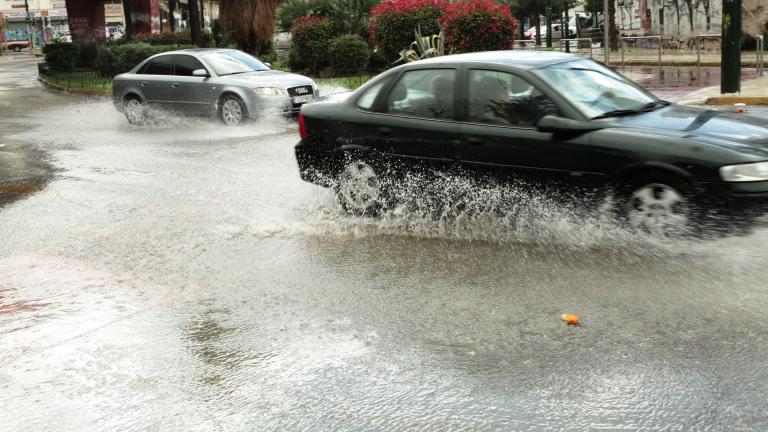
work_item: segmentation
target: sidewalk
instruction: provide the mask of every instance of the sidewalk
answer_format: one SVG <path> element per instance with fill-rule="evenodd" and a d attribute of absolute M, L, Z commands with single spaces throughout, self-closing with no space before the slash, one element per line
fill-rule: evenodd
<path fill-rule="evenodd" d="M 707 87 L 696 91 L 682 97 L 677 103 L 684 105 L 731 105 L 737 103 L 744 103 L 748 105 L 759 105 L 768 106 L 768 74 L 757 78 L 741 81 L 741 93 L 720 94 L 720 86 Z"/>

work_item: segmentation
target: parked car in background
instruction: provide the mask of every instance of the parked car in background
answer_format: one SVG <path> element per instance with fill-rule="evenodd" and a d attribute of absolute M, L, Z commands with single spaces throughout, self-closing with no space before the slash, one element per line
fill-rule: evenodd
<path fill-rule="evenodd" d="M 19 52 L 23 49 L 31 47 L 30 46 L 30 41 L 28 40 L 17 40 L 13 41 L 7 41 L 5 42 L 6 50 L 14 51 L 15 52 Z"/>
<path fill-rule="evenodd" d="M 250 118 L 255 118 L 264 113 L 269 112 L 291 115 L 297 114 L 302 105 L 319 97 L 319 89 L 313 80 L 301 75 L 273 70 L 271 66 L 244 52 L 232 49 L 188 49 L 163 53 L 148 58 L 129 72 L 115 76 L 113 80 L 113 100 L 116 108 L 125 114 L 128 121 L 135 124 L 143 122 L 149 113 L 148 108 L 158 108 L 187 115 L 216 116 L 226 125 L 236 126 Z"/>
<path fill-rule="evenodd" d="M 579 190 L 595 192 L 613 191 L 615 210 L 620 219 L 636 229 L 663 233 L 689 230 L 721 210 L 726 218 L 752 213 L 764 214 L 768 200 L 768 124 L 763 120 L 742 115 L 685 107 L 662 101 L 627 78 L 594 61 L 562 53 L 519 51 L 498 51 L 447 56 L 409 63 L 382 73 L 345 98 L 303 106 L 299 119 L 301 140 L 295 150 L 302 179 L 334 189 L 343 208 L 356 215 L 373 215 L 390 206 L 390 185 L 398 185 L 407 173 L 416 172 L 415 178 L 429 178 L 430 173 L 456 173 L 553 188 L 572 194 Z"/>

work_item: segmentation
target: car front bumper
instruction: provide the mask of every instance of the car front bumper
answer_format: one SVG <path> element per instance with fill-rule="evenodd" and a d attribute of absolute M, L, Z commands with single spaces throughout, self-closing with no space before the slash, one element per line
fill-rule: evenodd
<path fill-rule="evenodd" d="M 734 213 L 739 214 L 747 214 L 757 216 L 768 214 L 768 181 L 761 181 L 757 182 L 726 182 L 696 183 L 697 194 L 701 200 L 707 204 L 719 206 L 723 206 Z"/>

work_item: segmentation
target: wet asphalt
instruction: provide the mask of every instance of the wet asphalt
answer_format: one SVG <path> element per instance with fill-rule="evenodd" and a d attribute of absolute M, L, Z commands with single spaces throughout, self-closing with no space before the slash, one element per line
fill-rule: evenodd
<path fill-rule="evenodd" d="M 274 117 L 229 130 L 212 121 L 165 118 L 146 128 L 130 127 L 108 101 L 50 93 L 35 82 L 34 59 L 0 57 L 0 174 L 6 201 L 0 216 L 0 431 L 214 431 L 530 431 L 646 430 L 653 431 L 763 431 L 768 429 L 768 350 L 766 229 L 748 235 L 707 241 L 659 240 L 635 236 L 536 196 L 523 194 L 525 210 L 509 218 L 459 217 L 448 222 L 404 210 L 377 220 L 344 216 L 329 191 L 300 181 L 292 152 L 297 136 L 295 123 Z M 578 313 L 583 325 L 571 328 L 559 321 L 562 313 Z M 481 188 L 478 200 L 494 194 Z"/>

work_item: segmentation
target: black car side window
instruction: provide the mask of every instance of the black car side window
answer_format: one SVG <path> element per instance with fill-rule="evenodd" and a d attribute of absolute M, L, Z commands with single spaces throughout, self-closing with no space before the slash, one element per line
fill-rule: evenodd
<path fill-rule="evenodd" d="M 173 61 L 175 66 L 175 70 L 174 75 L 179 76 L 193 76 L 192 73 L 195 70 L 202 69 L 206 69 L 200 61 L 193 57 L 188 55 L 175 55 Z"/>
<path fill-rule="evenodd" d="M 516 75 L 504 72 L 488 70 L 471 70 L 469 75 L 468 100 L 468 109 L 469 121 L 481 123 L 522 127 L 533 127 L 544 115 L 562 115 L 556 104 L 548 97 L 535 87 Z"/>
<path fill-rule="evenodd" d="M 376 101 L 378 96 L 382 90 L 391 80 L 390 78 L 385 78 L 374 84 L 370 87 L 358 98 L 357 102 L 357 106 L 363 109 L 368 110 L 372 109 Z"/>
<path fill-rule="evenodd" d="M 385 112 L 424 118 L 451 119 L 454 115 L 454 86 L 456 73 L 454 69 L 430 69 L 426 70 L 414 70 L 405 72 L 391 90 L 382 109 Z"/>
<path fill-rule="evenodd" d="M 171 75 L 171 65 L 170 56 L 161 56 L 163 57 L 158 57 L 152 60 L 142 68 L 139 72 L 140 74 L 159 75 Z"/>

